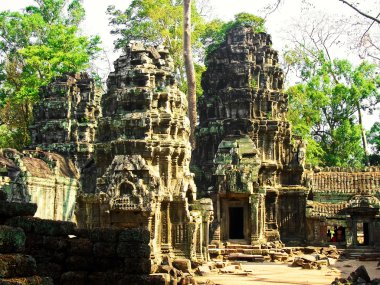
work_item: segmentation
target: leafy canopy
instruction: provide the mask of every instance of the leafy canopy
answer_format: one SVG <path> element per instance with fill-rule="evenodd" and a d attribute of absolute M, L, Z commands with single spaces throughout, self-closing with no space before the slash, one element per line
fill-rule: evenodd
<path fill-rule="evenodd" d="M 374 108 L 380 99 L 380 77 L 376 71 L 376 66 L 365 62 L 355 66 L 347 60 L 338 59 L 328 60 L 323 52 L 319 52 L 315 58 L 305 56 L 300 60 L 295 61 L 301 68 L 301 76 L 304 83 L 298 84 L 289 88 L 289 119 L 292 123 L 294 133 L 308 139 L 308 162 L 314 164 L 321 164 L 329 166 L 361 166 L 364 161 L 364 151 L 361 145 L 362 129 L 358 119 L 361 111 Z"/>
<path fill-rule="evenodd" d="M 28 143 L 28 127 L 32 117 L 32 106 L 39 98 L 39 91 L 41 87 L 46 85 L 55 77 L 65 73 L 82 71 L 86 69 L 90 60 L 98 51 L 99 37 L 89 37 L 80 35 L 78 26 L 84 17 L 84 10 L 79 0 L 35 0 L 35 5 L 26 7 L 23 12 L 16 12 L 4 11 L 0 13 L 0 115 L 1 133 L 10 139 L 0 140 L 0 147 L 12 147 L 21 148 Z"/>
<path fill-rule="evenodd" d="M 205 31 L 202 35 L 201 39 L 203 44 L 206 46 L 206 56 L 208 55 L 218 48 L 224 41 L 229 31 L 234 28 L 238 26 L 245 26 L 252 27 L 256 33 L 265 32 L 265 28 L 264 26 L 265 20 L 255 15 L 243 12 L 235 15 L 234 20 L 228 22 L 224 22 L 218 19 L 212 21 L 207 24 Z"/>
<path fill-rule="evenodd" d="M 371 166 L 372 165 L 380 165 L 380 122 L 375 122 L 369 131 L 367 135 L 368 135 L 368 140 L 371 145 L 372 145 L 372 149 L 373 153 L 371 154 L 369 158 Z"/>
<path fill-rule="evenodd" d="M 107 13 L 110 17 L 110 23 L 113 28 L 111 33 L 119 36 L 115 43 L 115 49 L 123 49 L 130 41 L 137 40 L 142 41 L 148 44 L 157 45 L 161 44 L 167 46 L 170 52 L 173 57 L 175 66 L 182 72 L 184 64 L 182 56 L 183 50 L 183 1 L 179 0 L 134 0 L 125 11 L 117 10 L 114 6 L 108 6 Z M 192 41 L 193 49 L 196 50 L 201 46 L 200 39 L 200 35 L 204 32 L 205 26 L 205 21 L 198 11 L 194 2 L 192 4 Z"/>

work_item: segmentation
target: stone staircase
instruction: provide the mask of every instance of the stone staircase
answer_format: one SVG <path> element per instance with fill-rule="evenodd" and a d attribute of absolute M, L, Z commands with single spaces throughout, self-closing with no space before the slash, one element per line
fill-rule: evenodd
<path fill-rule="evenodd" d="M 371 247 L 363 247 L 359 248 L 352 248 L 344 250 L 344 255 L 346 258 L 353 259 L 357 259 L 361 261 L 380 261 L 380 249 L 376 249 Z"/>
<path fill-rule="evenodd" d="M 226 245 L 218 247 L 215 245 L 209 245 L 209 254 L 212 259 L 242 261 L 257 262 L 261 262 L 273 260 L 277 260 L 282 261 L 286 260 L 291 253 L 293 248 L 288 248 L 280 247 L 280 245 L 253 245 L 231 244 L 226 244 Z"/>

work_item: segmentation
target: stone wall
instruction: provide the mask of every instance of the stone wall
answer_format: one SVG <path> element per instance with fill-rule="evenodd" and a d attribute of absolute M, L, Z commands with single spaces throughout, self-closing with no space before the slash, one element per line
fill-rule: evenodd
<path fill-rule="evenodd" d="M 0 189 L 4 190 L 8 195 L 8 200 L 11 201 L 37 203 L 39 207 L 36 213 L 36 217 L 58 220 L 71 221 L 75 220 L 74 213 L 77 193 L 80 187 L 79 182 L 79 175 L 72 161 L 58 154 L 46 152 L 40 150 L 19 152 L 12 149 L 2 149 L 0 152 Z"/>
<path fill-rule="evenodd" d="M 142 228 L 128 229 L 98 229 L 86 230 L 76 228 L 74 224 L 69 222 L 46 220 L 32 217 L 37 208 L 35 204 L 29 204 L 5 201 L 5 192 L 0 191 L 0 284 L 9 285 L 13 284 L 26 285 L 45 285 L 58 284 L 62 285 L 99 284 L 127 284 L 131 285 L 150 284 L 157 284 L 168 285 L 170 281 L 174 282 L 173 277 L 163 271 L 151 274 L 156 271 L 160 271 L 159 267 L 153 265 L 151 261 L 150 232 Z M 169 271 L 175 272 L 178 277 L 175 282 L 182 280 L 180 272 L 169 265 Z"/>
<path fill-rule="evenodd" d="M 310 187 L 310 191 L 306 209 L 307 225 L 306 234 L 308 243 L 329 243 L 331 238 L 327 236 L 327 231 L 335 232 L 335 229 L 341 227 L 344 231 L 344 238 L 339 238 L 336 242 L 349 246 L 356 246 L 360 245 L 373 246 L 379 246 L 380 234 L 380 167 L 367 167 L 363 169 L 332 167 L 326 168 L 318 168 L 312 171 L 308 171 L 307 175 Z M 365 236 L 366 240 L 362 240 Z"/>
<path fill-rule="evenodd" d="M 363 169 L 329 167 L 331 168 L 324 168 L 314 171 L 312 179 L 312 190 L 314 194 L 314 200 L 319 196 L 321 200 L 323 196 L 333 194 L 341 196 L 351 196 L 356 193 L 380 194 L 380 167 L 370 167 Z"/>

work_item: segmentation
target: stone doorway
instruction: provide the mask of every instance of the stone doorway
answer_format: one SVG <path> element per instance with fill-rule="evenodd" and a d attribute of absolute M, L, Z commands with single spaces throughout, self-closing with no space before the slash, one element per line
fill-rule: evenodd
<path fill-rule="evenodd" d="M 370 235 L 369 228 L 369 223 L 367 222 L 357 222 L 356 227 L 357 230 L 356 233 L 357 244 L 361 246 L 365 246 L 369 245 L 369 233 Z"/>
<path fill-rule="evenodd" d="M 229 239 L 244 239 L 244 208 L 242 207 L 230 207 L 229 210 Z"/>
<path fill-rule="evenodd" d="M 221 227 L 220 229 L 221 233 L 220 237 L 221 241 L 226 242 L 230 242 L 236 244 L 248 244 L 251 233 L 249 225 L 250 225 L 249 220 L 250 215 L 248 198 L 244 197 L 234 197 L 222 197 L 220 201 L 220 207 Z"/>

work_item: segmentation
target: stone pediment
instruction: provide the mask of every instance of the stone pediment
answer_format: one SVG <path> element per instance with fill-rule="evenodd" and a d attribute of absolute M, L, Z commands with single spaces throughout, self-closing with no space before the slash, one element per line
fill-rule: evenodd
<path fill-rule="evenodd" d="M 159 177 L 154 168 L 148 165 L 147 164 L 144 158 L 139 155 L 116 155 L 108 168 L 102 178 L 98 179 L 98 191 L 105 193 L 110 202 L 111 209 L 116 210 L 149 211 L 151 208 L 151 203 L 154 203 L 158 196 L 160 181 Z"/>
<path fill-rule="evenodd" d="M 348 204 L 348 208 L 354 209 L 357 208 L 380 209 L 380 203 L 379 199 L 372 195 L 364 194 L 359 194 L 354 196 L 350 199 L 350 200 Z"/>

